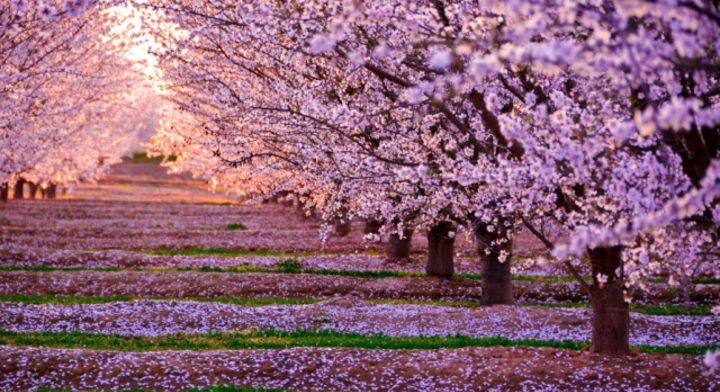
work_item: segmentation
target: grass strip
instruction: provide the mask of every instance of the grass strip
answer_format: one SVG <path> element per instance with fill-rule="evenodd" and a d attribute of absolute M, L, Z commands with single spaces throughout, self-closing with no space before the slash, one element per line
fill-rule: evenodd
<path fill-rule="evenodd" d="M 253 307 L 280 305 L 304 305 L 313 304 L 325 301 L 327 299 L 297 298 L 249 298 L 227 297 L 212 298 L 192 297 L 149 297 L 127 296 L 102 296 L 98 297 L 78 296 L 38 296 L 16 295 L 0 295 L 0 302 L 8 302 L 38 305 L 65 305 L 98 304 L 144 300 L 181 301 L 220 303 L 226 303 L 240 306 Z M 630 311 L 641 314 L 663 316 L 711 316 L 712 305 L 696 305 L 689 311 L 682 305 L 656 305 L 630 304 Z M 365 301 L 377 304 L 394 305 L 426 305 L 469 308 L 476 308 L 481 306 L 478 302 L 423 301 L 407 300 L 382 300 L 370 299 Z M 540 303 L 524 302 L 516 305 L 521 306 L 533 306 L 571 308 L 590 308 L 591 304 L 586 302 L 572 303 Z"/>
<path fill-rule="evenodd" d="M 414 271 L 403 271 L 387 270 L 369 271 L 349 270 L 276 268 L 263 268 L 250 265 L 234 266 L 224 268 L 207 266 L 198 268 L 190 267 L 160 268 L 136 268 L 132 269 L 115 267 L 100 268 L 74 267 L 28 266 L 6 265 L 0 267 L 0 271 L 88 271 L 111 272 L 126 271 L 130 270 L 139 271 L 169 272 L 182 271 L 207 272 L 230 273 L 283 273 L 337 276 L 345 276 L 374 279 L 393 277 L 430 277 L 425 273 Z M 521 281 L 552 283 L 574 282 L 576 278 L 568 276 L 535 276 L 513 275 L 512 280 Z M 462 273 L 454 274 L 452 278 L 465 278 L 475 280 L 481 280 L 481 274 Z M 720 279 L 695 279 L 692 284 L 720 284 Z M 655 283 L 663 283 L 667 281 L 662 279 L 650 279 L 649 281 Z M 591 281 L 592 277 L 583 277 L 587 281 Z"/>
<path fill-rule="evenodd" d="M 647 315 L 662 316 L 712 316 L 711 310 L 715 305 L 704 305 L 694 304 L 689 310 L 683 305 L 659 304 L 640 304 L 630 303 L 629 308 L 630 312 L 638 313 Z M 562 303 L 540 303 L 522 302 L 515 305 L 526 306 L 533 306 L 571 308 L 576 308 L 580 307 L 591 308 L 592 304 L 588 302 Z"/>
<path fill-rule="evenodd" d="M 102 334 L 79 332 L 44 332 L 22 333 L 0 330 L 0 345 L 26 346 L 56 348 L 79 348 L 97 350 L 131 351 L 204 350 L 283 349 L 297 347 L 311 347 L 409 350 L 452 349 L 467 347 L 550 347 L 560 349 L 580 350 L 590 345 L 589 341 L 572 341 L 536 340 L 532 339 L 514 340 L 501 337 L 471 337 L 459 335 L 441 336 L 432 336 L 392 337 L 381 334 L 364 335 L 359 333 L 339 332 L 325 329 L 305 330 L 298 329 L 290 332 L 269 329 L 264 331 L 251 330 L 244 332 L 192 334 L 180 333 L 155 337 L 141 336 L 124 336 L 116 334 Z M 648 353 L 683 354 L 700 355 L 709 350 L 717 349 L 718 345 L 686 346 L 654 346 L 638 345 L 630 347 Z"/>
<path fill-rule="evenodd" d="M 141 153 L 135 153 L 130 157 L 123 157 L 123 161 L 126 163 L 145 164 L 160 164 L 165 157 L 162 155 L 150 158 L 145 151 Z M 167 161 L 169 162 L 176 161 L 177 157 L 174 155 L 169 155 Z"/>
<path fill-rule="evenodd" d="M 103 268 L 69 267 L 31 266 L 5 265 L 0 267 L 0 271 L 39 271 L 43 272 L 56 271 L 88 271 L 111 272 L 134 270 L 134 271 L 167 272 L 184 271 L 230 273 L 281 273 L 304 274 L 338 276 L 345 276 L 375 279 L 391 277 L 430 277 L 426 273 L 415 271 L 404 271 L 386 270 L 370 271 L 348 270 L 316 269 L 305 268 L 301 269 L 291 268 L 263 268 L 250 265 L 234 266 L 224 268 L 207 266 L 198 268 L 190 267 L 158 268 L 136 268 L 132 269 L 115 267 Z M 548 277 L 513 275 L 512 279 L 518 281 L 547 282 L 553 283 L 562 282 L 574 282 L 574 277 L 552 276 Z M 453 275 L 454 278 L 464 278 L 476 280 L 481 280 L 481 274 L 462 273 Z"/>

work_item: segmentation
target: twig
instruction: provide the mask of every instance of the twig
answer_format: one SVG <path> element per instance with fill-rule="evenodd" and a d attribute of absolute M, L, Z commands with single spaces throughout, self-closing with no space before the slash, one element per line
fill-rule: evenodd
<path fill-rule="evenodd" d="M 522 214 L 518 214 L 524 225 L 550 250 L 552 251 L 554 249 L 554 245 L 543 235 L 535 229 L 532 225 Z M 579 273 L 570 262 L 566 258 L 563 262 L 568 268 L 572 274 L 581 285 L 583 287 L 587 290 L 592 302 L 592 292 L 590 287 L 585 281 Z"/>

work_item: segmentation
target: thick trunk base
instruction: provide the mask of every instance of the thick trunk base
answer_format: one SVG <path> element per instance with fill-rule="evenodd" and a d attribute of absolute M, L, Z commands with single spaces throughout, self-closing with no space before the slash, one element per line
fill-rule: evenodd
<path fill-rule="evenodd" d="M 0 201 L 8 202 L 8 198 L 9 188 L 7 183 L 4 183 L 0 185 Z"/>
<path fill-rule="evenodd" d="M 21 178 L 17 180 L 14 190 L 14 196 L 13 194 L 14 199 L 23 199 L 24 197 L 24 188 L 25 180 Z"/>
<path fill-rule="evenodd" d="M 501 244 L 492 244 L 497 240 L 505 238 L 508 234 L 508 226 L 505 226 L 505 221 L 501 220 L 493 231 L 488 231 L 488 225 L 484 223 L 478 223 L 475 229 L 475 234 L 478 245 L 478 253 L 481 258 L 482 272 L 482 290 L 481 305 L 485 306 L 500 305 L 510 305 L 514 304 L 513 290 L 511 268 L 512 242 L 508 241 Z M 502 251 L 508 252 L 504 262 L 500 262 L 499 259 Z"/>
<path fill-rule="evenodd" d="M 592 344 L 595 353 L 617 356 L 629 355 L 629 305 L 625 302 L 622 290 L 618 284 L 605 285 L 601 288 L 593 286 L 591 290 L 592 294 L 593 318 Z"/>
<path fill-rule="evenodd" d="M 593 278 L 593 283 L 590 289 L 593 308 L 592 333 L 592 346 L 595 353 L 616 356 L 629 355 L 629 305 L 625 302 L 622 288 L 615 272 L 622 264 L 622 247 L 617 247 L 589 249 L 588 253 L 591 261 Z M 597 278 L 600 273 L 607 278 L 607 282 L 601 285 Z"/>
<path fill-rule="evenodd" d="M 350 233 L 351 229 L 351 223 L 349 219 L 340 217 L 334 217 L 334 231 L 336 235 L 342 237 L 346 236 Z"/>
<path fill-rule="evenodd" d="M 487 306 L 498 305 L 510 305 L 514 304 L 512 278 L 510 260 L 508 259 L 501 263 L 498 259 L 497 254 L 494 252 L 482 258 L 482 290 L 481 305 Z"/>
<path fill-rule="evenodd" d="M 396 233 L 390 234 L 386 250 L 386 254 L 389 259 L 404 260 L 409 259 L 411 250 L 412 236 L 414 232 L 414 229 L 404 229 L 402 240 L 399 234 Z"/>
<path fill-rule="evenodd" d="M 37 184 L 30 182 L 29 183 L 29 198 L 31 199 L 35 199 L 37 194 L 38 186 Z"/>
<path fill-rule="evenodd" d="M 426 269 L 427 275 L 443 278 L 450 278 L 454 273 L 453 250 L 455 236 L 450 237 L 450 232 L 453 231 L 453 226 L 448 222 L 442 222 L 427 231 L 428 245 L 428 263 Z"/>
<path fill-rule="evenodd" d="M 51 184 L 46 190 L 46 195 L 48 199 L 55 199 L 56 197 L 57 185 L 55 184 Z"/>

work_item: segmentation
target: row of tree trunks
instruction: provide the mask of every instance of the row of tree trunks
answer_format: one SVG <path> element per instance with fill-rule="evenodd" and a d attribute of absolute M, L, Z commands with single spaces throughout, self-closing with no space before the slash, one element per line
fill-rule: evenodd
<path fill-rule="evenodd" d="M 481 258 L 482 278 L 482 288 L 481 305 L 489 306 L 502 304 L 505 305 L 510 305 L 514 303 L 512 284 L 511 264 L 510 260 L 512 255 L 512 241 L 507 241 L 500 244 L 494 242 L 505 239 L 508 233 L 505 224 L 505 220 L 501 220 L 495 226 L 491 232 L 487 223 L 478 223 L 475 227 L 475 234 L 478 247 L 478 254 Z M 507 252 L 505 260 L 501 262 L 500 257 L 503 251 Z"/>
<path fill-rule="evenodd" d="M 264 204 L 277 203 L 278 201 L 278 196 L 276 195 L 274 195 L 268 198 L 264 199 L 263 199 L 262 203 Z"/>
<path fill-rule="evenodd" d="M 37 194 L 39 188 L 42 197 L 50 199 L 56 199 L 57 184 L 53 184 L 44 189 L 40 188 L 37 184 L 23 180 L 25 179 L 18 179 L 15 185 L 13 195 L 14 199 L 24 199 L 24 185 L 27 184 L 29 188 L 29 199 L 35 199 Z M 0 200 L 5 201 L 9 200 L 9 185 L 6 183 L 0 186 Z"/>

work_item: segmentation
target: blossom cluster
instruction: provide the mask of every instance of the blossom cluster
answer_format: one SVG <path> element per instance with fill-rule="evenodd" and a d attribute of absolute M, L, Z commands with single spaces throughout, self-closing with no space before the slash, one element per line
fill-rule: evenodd
<path fill-rule="evenodd" d="M 0 54 L 3 59 L 0 70 L 0 184 L 12 184 L 21 179 L 46 187 L 52 184 L 71 184 L 78 181 L 95 179 L 139 144 L 139 138 L 152 116 L 148 99 L 150 86 L 126 56 L 128 48 L 120 42 L 122 21 L 114 11 L 95 6 L 96 1 L 81 0 L 32 2 L 13 0 L 0 4 Z"/>
<path fill-rule="evenodd" d="M 401 232 L 404 227 L 427 228 L 444 221 L 469 231 L 481 229 L 481 251 L 498 253 L 502 262 L 510 255 L 513 233 L 520 226 L 531 226 L 537 217 L 550 218 L 572 233 L 568 242 L 541 238 L 560 260 L 581 256 L 590 248 L 622 246 L 623 269 L 604 272 L 596 282 L 622 280 L 626 286 L 642 285 L 642 278 L 663 267 L 676 271 L 678 280 L 692 280 L 698 264 L 718 268 L 718 153 L 719 149 L 718 8 L 707 3 L 626 1 L 447 1 L 416 2 L 403 0 L 351 2 L 321 0 L 299 7 L 292 3 L 252 1 L 241 3 L 217 1 L 201 5 L 188 1 L 138 3 L 159 21 L 149 28 L 161 46 L 154 51 L 163 70 L 165 95 L 169 102 L 154 149 L 180 158 L 168 166 L 208 178 L 211 184 L 250 194 L 294 194 L 325 217 L 359 217 L 381 221 L 384 232 Z"/>

